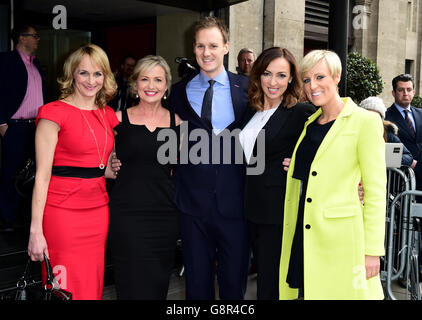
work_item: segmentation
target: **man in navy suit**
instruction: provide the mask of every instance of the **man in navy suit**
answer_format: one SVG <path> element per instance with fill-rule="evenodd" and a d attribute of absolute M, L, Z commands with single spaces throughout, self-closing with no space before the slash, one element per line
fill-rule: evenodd
<path fill-rule="evenodd" d="M 189 152 L 196 141 L 190 141 L 193 130 L 205 132 L 210 148 L 205 158 L 209 160 L 198 164 L 191 158 L 186 163 L 180 162 L 175 174 L 176 193 L 175 198 L 176 203 L 181 212 L 181 233 L 186 283 L 186 299 L 215 300 L 215 275 L 217 275 L 220 299 L 243 299 L 246 288 L 250 251 L 245 220 L 243 214 L 244 165 L 234 163 L 233 154 L 233 141 L 231 146 L 232 164 L 225 164 L 212 162 L 211 140 L 221 134 L 224 129 L 231 131 L 239 127 L 247 105 L 247 78 L 227 71 L 223 66 L 224 57 L 229 51 L 228 30 L 222 21 L 213 17 L 205 17 L 195 25 L 194 52 L 200 70 L 199 74 L 189 77 L 174 85 L 171 91 L 169 104 L 182 119 L 188 123 L 188 137 L 182 137 L 182 145 L 187 143 Z M 220 143 L 221 154 L 224 149 Z M 202 160 L 205 154 L 200 154 Z"/>
<path fill-rule="evenodd" d="M 386 112 L 385 119 L 394 123 L 399 127 L 398 136 L 401 141 L 412 154 L 414 160 L 411 167 L 415 171 L 417 187 L 417 190 L 422 190 L 422 156 L 421 152 L 422 144 L 422 110 L 411 106 L 411 102 L 415 94 L 414 85 L 414 81 L 411 75 L 407 74 L 402 74 L 395 77 L 392 81 L 393 90 L 392 93 L 395 101 Z"/>
<path fill-rule="evenodd" d="M 19 206 L 18 196 L 14 188 L 13 178 L 23 167 L 27 159 L 34 156 L 35 118 L 38 112 L 38 108 L 44 104 L 46 92 L 39 64 L 33 55 L 38 46 L 40 38 L 33 26 L 27 25 L 19 25 L 13 30 L 12 35 L 15 46 L 15 51 L 0 54 L 0 133 L 2 149 L 1 158 L 0 203 L 0 212 L 4 230 L 12 230 L 17 218 L 17 214 Z"/>

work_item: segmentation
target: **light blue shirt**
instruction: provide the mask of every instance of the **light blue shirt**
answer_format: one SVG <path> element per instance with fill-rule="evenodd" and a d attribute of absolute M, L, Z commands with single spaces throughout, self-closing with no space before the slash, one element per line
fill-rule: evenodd
<path fill-rule="evenodd" d="M 224 68 L 223 71 L 212 80 L 216 81 L 213 86 L 212 113 L 212 123 L 215 135 L 219 133 L 233 122 L 235 118 L 231 95 L 229 78 L 226 70 Z M 204 75 L 202 71 L 187 84 L 186 89 L 187 97 L 195 112 L 201 117 L 202 104 L 205 93 L 209 86 L 208 81 L 212 79 Z"/>
<path fill-rule="evenodd" d="M 404 110 L 408 110 L 408 114 L 409 118 L 411 121 L 416 131 L 415 119 L 414 121 L 413 113 L 410 107 L 406 109 L 402 108 L 402 107 L 395 103 L 394 104 L 395 106 L 403 117 L 403 119 L 405 118 L 405 114 Z"/>

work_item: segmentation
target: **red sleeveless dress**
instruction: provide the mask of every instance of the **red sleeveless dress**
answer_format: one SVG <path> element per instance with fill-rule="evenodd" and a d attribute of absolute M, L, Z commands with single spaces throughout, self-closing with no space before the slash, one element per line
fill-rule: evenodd
<path fill-rule="evenodd" d="M 46 240 L 52 267 L 57 280 L 62 288 L 72 293 L 75 300 L 98 300 L 102 299 L 104 275 L 104 258 L 109 219 L 108 199 L 104 176 L 97 178 L 83 178 L 52 176 L 49 185 L 43 219 L 43 230 Z M 102 162 L 106 165 L 114 144 L 114 137 L 112 128 L 119 123 L 113 110 L 107 106 L 104 110 L 82 110 L 61 101 L 56 101 L 40 107 L 36 123 L 42 118 L 53 121 L 59 125 L 58 140 L 54 155 L 53 166 L 92 167 L 98 167 L 100 163 L 100 156 L 104 155 Z M 90 125 L 96 137 L 97 145 L 90 130 Z M 105 147 L 106 137 L 107 131 L 107 144 Z"/>

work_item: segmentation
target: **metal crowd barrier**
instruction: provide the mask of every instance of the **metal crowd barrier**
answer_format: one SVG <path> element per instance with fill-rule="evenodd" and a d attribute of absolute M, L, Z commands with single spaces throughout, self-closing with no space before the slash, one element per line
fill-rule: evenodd
<path fill-rule="evenodd" d="M 386 220 L 386 244 L 385 242 L 386 253 L 382 260 L 381 278 L 388 297 L 393 300 L 397 299 L 395 295 L 392 291 L 392 282 L 398 280 L 406 289 L 406 299 L 409 299 L 409 291 L 410 293 L 410 299 L 421 300 L 419 281 L 419 270 L 418 261 L 420 234 L 416 228 L 417 224 L 414 224 L 414 219 L 418 217 L 422 217 L 422 204 L 415 203 L 415 197 L 422 196 L 422 191 L 416 190 L 416 182 L 415 175 L 412 169 L 407 167 L 402 167 L 401 169 L 391 168 L 387 168 L 387 197 Z"/>

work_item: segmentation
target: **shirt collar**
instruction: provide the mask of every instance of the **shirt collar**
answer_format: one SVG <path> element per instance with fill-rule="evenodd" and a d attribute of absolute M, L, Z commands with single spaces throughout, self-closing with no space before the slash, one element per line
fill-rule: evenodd
<path fill-rule="evenodd" d="M 402 115 L 403 113 L 403 111 L 406 110 L 410 113 L 412 113 L 412 111 L 410 107 L 406 109 L 402 107 L 395 103 L 394 104 L 398 110 L 399 110 Z"/>
<path fill-rule="evenodd" d="M 224 86 L 227 85 L 229 85 L 229 80 L 227 72 L 225 68 L 223 68 L 222 72 L 219 73 L 213 80 L 214 80 L 218 83 Z M 201 85 L 206 86 L 208 87 L 209 85 L 208 81 L 212 79 L 208 77 L 207 77 L 201 70 L 199 74 L 199 80 L 201 84 Z"/>
<path fill-rule="evenodd" d="M 19 50 L 17 50 L 19 53 L 23 61 L 27 63 L 32 63 L 34 59 L 34 55 L 29 55 L 29 56 Z"/>

